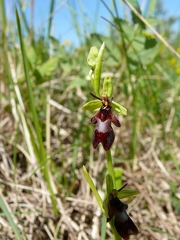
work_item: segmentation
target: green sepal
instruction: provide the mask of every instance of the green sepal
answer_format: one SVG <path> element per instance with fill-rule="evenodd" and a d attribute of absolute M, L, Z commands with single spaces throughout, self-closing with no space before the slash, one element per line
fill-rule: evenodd
<path fill-rule="evenodd" d="M 103 103 L 99 100 L 93 100 L 88 102 L 81 108 L 84 110 L 91 111 L 95 111 L 99 110 L 102 104 Z"/>
<path fill-rule="evenodd" d="M 121 199 L 128 197 L 129 197 L 139 194 L 139 191 L 135 190 L 127 189 L 123 189 L 122 191 L 118 192 L 118 198 Z"/>
<path fill-rule="evenodd" d="M 113 94 L 113 93 L 112 78 L 110 76 L 106 76 L 108 77 L 105 77 L 103 84 L 103 95 L 105 95 L 109 97 L 107 98 L 111 98 Z"/>
<path fill-rule="evenodd" d="M 87 62 L 91 67 L 93 70 L 95 67 L 97 62 L 98 54 L 98 48 L 94 46 L 92 47 L 91 47 L 87 60 Z"/>
<path fill-rule="evenodd" d="M 112 101 L 111 104 L 112 107 L 115 112 L 122 115 L 127 115 L 127 109 L 122 106 L 116 102 L 114 101 Z"/>

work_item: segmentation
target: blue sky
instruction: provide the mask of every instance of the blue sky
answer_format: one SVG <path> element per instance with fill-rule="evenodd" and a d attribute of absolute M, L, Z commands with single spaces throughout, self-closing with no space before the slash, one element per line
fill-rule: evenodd
<path fill-rule="evenodd" d="M 72 12 L 77 20 L 78 28 L 81 30 L 79 35 L 81 39 L 86 35 L 93 31 L 100 32 L 98 33 L 108 34 L 109 24 L 103 20 L 100 16 L 103 16 L 110 20 L 111 16 L 104 6 L 100 0 L 57 0 L 55 5 L 56 13 L 53 17 L 53 24 L 52 35 L 56 38 L 61 42 L 68 40 L 74 45 L 78 45 L 80 40 L 78 39 L 74 24 L 73 26 Z M 45 31 L 47 26 L 49 10 L 51 0 L 34 0 L 35 5 L 34 8 L 34 26 L 35 32 L 40 33 Z M 176 16 L 180 17 L 180 0 L 163 0 L 163 5 L 166 12 L 166 17 L 172 16 Z M 14 18 L 14 10 L 13 6 L 16 0 L 6 0 L 6 7 L 9 18 Z M 23 0 L 24 7 L 27 18 L 30 19 L 31 8 L 30 5 L 31 0 Z M 125 10 L 125 6 L 122 1 L 116 0 L 120 17 L 124 15 Z M 140 5 L 143 6 L 149 1 L 147 0 L 139 0 Z M 111 0 L 103 0 L 111 9 Z M 180 30 L 180 20 L 174 27 Z"/>

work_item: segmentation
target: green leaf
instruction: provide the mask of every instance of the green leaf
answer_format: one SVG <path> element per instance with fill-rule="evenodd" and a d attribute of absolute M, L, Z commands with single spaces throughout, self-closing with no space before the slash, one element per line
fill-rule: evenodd
<path fill-rule="evenodd" d="M 159 23 L 159 19 L 158 19 L 154 17 L 149 17 L 145 19 L 147 20 L 147 21 L 151 26 L 156 27 Z"/>
<path fill-rule="evenodd" d="M 56 54 L 61 61 L 61 64 L 64 60 L 65 62 L 68 58 L 67 53 L 64 46 L 61 44 L 60 43 L 57 39 L 51 36 L 50 35 L 51 44 L 53 45 L 53 49 Z"/>
<path fill-rule="evenodd" d="M 94 47 L 91 47 L 87 60 L 88 64 L 90 65 L 92 69 L 94 69 L 96 65 L 98 56 L 98 48 L 96 46 L 92 46 Z"/>
<path fill-rule="evenodd" d="M 25 45 L 26 55 L 27 53 L 27 58 L 30 64 L 32 69 L 33 69 L 35 65 L 37 60 L 37 56 L 34 48 L 32 47 L 28 47 L 30 46 Z"/>
<path fill-rule="evenodd" d="M 72 80 L 71 85 L 73 87 L 86 86 L 87 86 L 87 81 L 83 81 L 85 80 L 81 78 L 77 76 L 78 77 L 76 77 Z"/>
<path fill-rule="evenodd" d="M 84 165 L 83 167 L 83 172 L 86 179 L 96 199 L 103 213 L 105 213 L 103 207 L 103 202 L 93 182 L 90 176 L 85 167 Z"/>
<path fill-rule="evenodd" d="M 142 28 L 145 28 L 145 24 L 132 12 L 131 11 L 133 23 L 135 23 L 136 25 L 136 23 L 140 24 Z M 128 1 L 137 11 L 137 12 L 141 14 L 141 12 L 139 4 L 137 0 L 128 0 Z"/>
<path fill-rule="evenodd" d="M 46 76 L 51 76 L 51 75 L 55 70 L 57 67 L 58 59 L 57 57 L 53 57 L 49 59 L 41 65 L 36 68 L 37 72 L 38 71 L 42 78 Z"/>
<path fill-rule="evenodd" d="M 122 106 L 116 102 L 112 101 L 111 105 L 114 111 L 119 114 L 123 115 L 127 115 L 127 109 Z"/>
<path fill-rule="evenodd" d="M 128 0 L 128 1 L 141 15 L 141 12 L 139 4 L 137 0 Z"/>
<path fill-rule="evenodd" d="M 140 34 L 136 36 L 133 40 L 132 44 L 133 50 L 131 47 L 131 51 L 135 52 L 135 51 L 139 53 L 141 51 L 144 49 L 145 41 L 146 41 L 146 37 L 144 35 Z"/>
<path fill-rule="evenodd" d="M 133 52 L 131 52 L 128 56 L 132 62 L 133 61 L 135 63 L 139 64 L 139 62 L 144 65 L 146 65 L 151 64 L 154 60 L 154 59 L 159 52 L 160 51 L 159 44 L 156 44 L 155 47 L 151 48 L 149 48 L 145 49 L 145 48 L 137 53 Z"/>
<path fill-rule="evenodd" d="M 154 35 L 146 31 L 142 31 L 139 36 L 138 34 L 134 39 L 132 43 L 133 49 L 132 48 L 131 53 L 133 50 L 133 54 L 134 52 L 138 57 L 140 54 L 140 52 L 146 49 L 155 47 L 157 43 L 156 39 L 155 39 Z"/>
<path fill-rule="evenodd" d="M 110 76 L 106 76 L 108 77 L 105 77 L 103 84 L 103 95 L 107 95 L 109 99 L 110 98 L 111 98 L 113 94 L 113 93 L 112 78 Z"/>
<path fill-rule="evenodd" d="M 126 21 L 120 18 L 115 18 L 115 22 L 118 28 L 119 28 L 119 24 L 120 25 L 123 31 L 123 33 L 128 41 L 128 44 L 134 37 L 134 26 L 129 23 Z"/>
<path fill-rule="evenodd" d="M 155 38 L 154 39 L 154 35 L 149 33 L 150 34 L 146 33 L 146 38 L 145 47 L 144 45 L 145 49 L 155 48 L 154 47 L 156 46 L 157 42 Z"/>
<path fill-rule="evenodd" d="M 98 108 L 100 108 L 102 104 L 100 100 L 94 100 L 87 102 L 82 108 L 83 110 L 92 111 L 96 111 L 100 109 Z"/>

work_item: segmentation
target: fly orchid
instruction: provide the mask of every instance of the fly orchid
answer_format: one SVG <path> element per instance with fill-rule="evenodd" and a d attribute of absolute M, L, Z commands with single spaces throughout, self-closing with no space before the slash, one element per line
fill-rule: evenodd
<path fill-rule="evenodd" d="M 117 128 L 121 126 L 120 122 L 114 113 L 125 115 L 127 114 L 127 110 L 117 102 L 113 101 L 113 87 L 112 80 L 110 76 L 106 76 L 103 81 L 103 84 L 101 84 L 101 70 L 102 66 L 105 43 L 103 43 L 100 49 L 94 46 L 90 50 L 87 61 L 91 69 L 89 73 L 89 77 L 91 81 L 94 93 L 90 93 L 95 99 L 88 102 L 83 106 L 84 110 L 92 111 L 96 111 L 96 113 L 91 119 L 91 123 L 95 124 L 95 127 L 92 139 L 92 143 L 94 148 L 96 149 L 100 142 L 103 146 L 103 147 L 106 152 L 107 162 L 107 167 L 108 173 L 106 176 L 107 196 L 103 202 L 94 184 L 85 167 L 83 167 L 84 174 L 102 211 L 110 224 L 114 234 L 115 238 L 120 239 L 119 234 L 124 240 L 128 240 L 131 234 L 138 235 L 138 230 L 136 226 L 132 220 L 128 215 L 126 211 L 128 205 L 120 201 L 122 198 L 134 195 L 139 192 L 132 190 L 121 191 L 126 185 L 125 185 L 120 189 L 116 191 L 116 186 L 115 171 L 113 165 L 110 148 L 111 148 L 114 141 L 115 137 L 114 131 L 111 125 L 112 122 Z"/>
<path fill-rule="evenodd" d="M 120 122 L 114 114 L 111 107 L 112 97 L 110 100 L 106 95 L 101 98 L 98 97 L 91 93 L 91 95 L 102 102 L 102 105 L 100 109 L 91 120 L 92 123 L 96 125 L 93 136 L 92 141 L 93 147 L 96 149 L 99 143 L 102 143 L 103 146 L 105 151 L 108 151 L 111 147 L 114 141 L 115 137 L 115 135 L 112 127 L 111 126 L 111 121 L 115 126 L 119 127 L 121 126 Z"/>

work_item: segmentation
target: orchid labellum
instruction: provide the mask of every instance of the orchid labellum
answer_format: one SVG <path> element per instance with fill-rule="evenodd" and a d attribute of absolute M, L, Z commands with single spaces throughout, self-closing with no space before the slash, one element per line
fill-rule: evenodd
<path fill-rule="evenodd" d="M 118 192 L 122 190 L 127 184 L 125 184 L 121 189 L 117 190 L 114 189 L 110 195 L 109 194 L 108 209 L 108 213 L 109 217 L 107 220 L 108 223 L 114 216 L 114 225 L 118 233 L 124 240 L 128 240 L 130 235 L 136 235 L 138 234 L 138 230 L 136 226 L 132 220 L 127 213 L 126 210 L 128 207 L 128 205 L 120 201 L 118 197 L 117 196 Z"/>
<path fill-rule="evenodd" d="M 115 137 L 115 135 L 112 127 L 111 126 L 111 121 L 115 126 L 119 127 L 121 126 L 120 122 L 114 114 L 111 107 L 112 98 L 110 99 L 106 96 L 102 97 L 102 99 L 98 97 L 91 93 L 92 96 L 102 101 L 102 105 L 100 109 L 91 120 L 92 123 L 96 125 L 93 136 L 92 140 L 93 146 L 96 149 L 99 143 L 102 143 L 103 147 L 104 147 L 105 151 L 108 151 L 111 147 L 114 141 Z"/>

